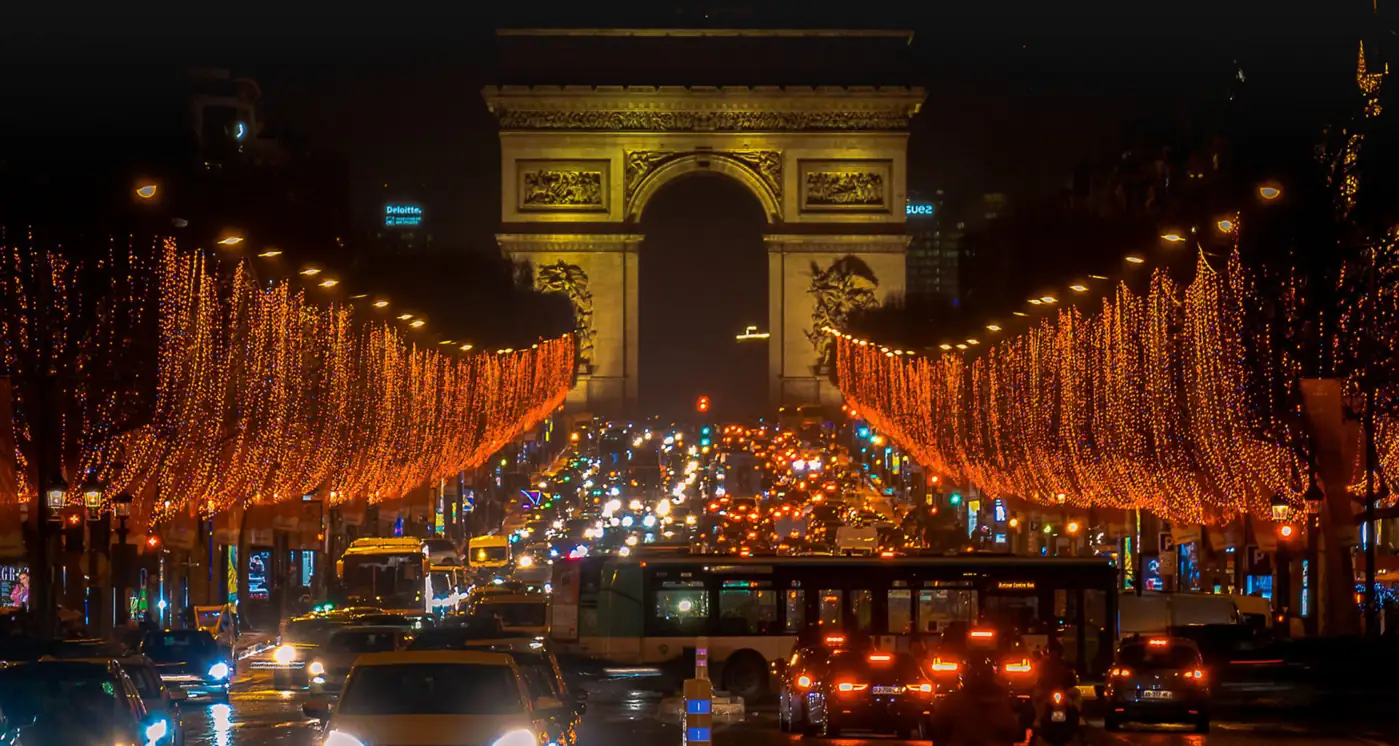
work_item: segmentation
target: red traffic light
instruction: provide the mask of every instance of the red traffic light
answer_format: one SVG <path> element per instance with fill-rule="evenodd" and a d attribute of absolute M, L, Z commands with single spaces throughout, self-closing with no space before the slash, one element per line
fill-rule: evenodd
<path fill-rule="evenodd" d="M 702 396 L 698 398 L 697 407 L 697 411 L 702 412 L 708 412 L 710 405 L 710 401 L 708 396 Z"/>

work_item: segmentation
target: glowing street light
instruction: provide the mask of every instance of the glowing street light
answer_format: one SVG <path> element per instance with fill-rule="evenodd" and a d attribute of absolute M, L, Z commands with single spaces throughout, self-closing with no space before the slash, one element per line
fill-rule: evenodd
<path fill-rule="evenodd" d="M 986 325 L 986 329 L 993 332 L 998 332 L 1002 330 L 1002 327 L 995 323 L 991 323 Z"/>
<path fill-rule="evenodd" d="M 1222 219 L 1216 222 L 1216 228 L 1223 233 L 1231 233 L 1235 228 L 1235 223 L 1229 219 Z"/>
<path fill-rule="evenodd" d="M 421 319 L 413 320 L 409 325 L 413 328 L 419 328 L 425 325 L 425 321 Z"/>
<path fill-rule="evenodd" d="M 1075 292 L 1080 293 L 1087 292 L 1088 288 L 1087 286 L 1080 284 L 1075 284 L 1070 286 L 1070 289 Z"/>
<path fill-rule="evenodd" d="M 1275 200 L 1280 197 L 1282 193 L 1281 189 L 1273 185 L 1266 184 L 1258 186 L 1258 193 L 1264 200 L 1271 201 Z"/>
<path fill-rule="evenodd" d="M 321 273 L 322 270 L 316 267 L 308 267 L 300 271 L 300 274 L 304 276 L 313 277 Z"/>
<path fill-rule="evenodd" d="M 947 343 L 944 343 L 939 345 L 940 349 L 944 350 L 948 350 L 952 349 L 952 345 Z"/>
<path fill-rule="evenodd" d="M 972 345 L 979 345 L 981 340 L 974 338 L 968 338 L 966 341 L 967 344 Z"/>
<path fill-rule="evenodd" d="M 765 340 L 770 338 L 770 333 L 766 332 L 759 332 L 757 325 L 748 325 L 743 333 L 736 336 L 736 341 Z"/>
<path fill-rule="evenodd" d="M 284 253 L 280 250 L 276 249 L 268 249 L 268 250 L 258 253 L 257 256 L 263 258 L 270 258 L 278 256 Z"/>
<path fill-rule="evenodd" d="M 409 313 L 400 314 L 397 318 L 398 320 L 405 321 L 411 320 L 413 318 L 413 314 Z"/>
<path fill-rule="evenodd" d="M 242 243 L 245 239 L 241 236 L 235 235 L 227 235 L 217 241 L 218 244 L 224 246 L 235 246 Z"/>
<path fill-rule="evenodd" d="M 1143 264 L 1145 261 L 1145 259 L 1137 255 L 1129 255 L 1125 257 L 1126 261 L 1133 264 Z"/>
<path fill-rule="evenodd" d="M 1053 304 L 1058 302 L 1057 298 L 1051 295 L 1045 295 L 1040 298 L 1040 301 L 1046 304 Z"/>
<path fill-rule="evenodd" d="M 469 351 L 473 349 L 473 345 L 468 343 L 461 345 L 459 349 L 462 351 Z"/>
<path fill-rule="evenodd" d="M 1170 233 L 1162 234 L 1161 237 L 1165 241 L 1173 243 L 1179 243 L 1187 241 L 1186 237 L 1178 233 L 1172 232 Z"/>
<path fill-rule="evenodd" d="M 339 284 L 339 281 L 333 278 L 327 278 L 318 284 L 320 287 L 327 288 L 333 287 Z"/>
<path fill-rule="evenodd" d="M 154 183 L 148 183 L 138 186 L 135 190 L 136 195 L 143 200 L 150 200 L 155 198 L 158 192 L 158 185 Z"/>
<path fill-rule="evenodd" d="M 376 300 L 372 305 L 376 308 L 384 308 L 389 305 L 389 301 L 385 300 Z"/>

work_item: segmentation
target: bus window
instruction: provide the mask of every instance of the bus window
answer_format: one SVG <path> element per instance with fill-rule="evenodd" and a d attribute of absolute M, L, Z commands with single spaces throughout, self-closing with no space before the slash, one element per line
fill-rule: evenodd
<path fill-rule="evenodd" d="M 820 611 L 820 624 L 838 627 L 842 626 L 841 597 L 842 591 L 838 589 L 820 591 L 821 596 Z"/>
<path fill-rule="evenodd" d="M 805 595 L 803 589 L 795 589 L 786 591 L 786 605 L 785 630 L 786 634 L 799 634 L 805 627 Z"/>
<path fill-rule="evenodd" d="M 709 617 L 708 594 L 703 581 L 688 581 L 676 582 L 668 581 L 662 583 L 656 594 L 653 622 L 659 634 L 684 635 L 705 634 Z"/>
<path fill-rule="evenodd" d="M 939 632 L 949 623 L 955 621 L 971 622 L 977 619 L 977 607 L 975 591 L 970 589 L 961 590 L 941 589 L 921 589 L 918 593 L 918 618 L 921 631 L 926 633 Z"/>
<path fill-rule="evenodd" d="M 851 590 L 851 603 L 857 631 L 871 631 L 873 624 L 873 592 L 867 589 Z"/>
<path fill-rule="evenodd" d="M 776 613 L 776 594 L 772 589 L 758 587 L 769 583 L 742 581 L 725 581 L 724 585 L 742 587 L 723 587 L 720 592 L 720 634 L 731 635 L 769 634 L 775 631 Z"/>
<path fill-rule="evenodd" d="M 913 632 L 912 601 L 911 591 L 907 589 L 890 589 L 888 593 L 887 601 L 888 607 L 888 632 L 892 634 L 907 634 Z"/>

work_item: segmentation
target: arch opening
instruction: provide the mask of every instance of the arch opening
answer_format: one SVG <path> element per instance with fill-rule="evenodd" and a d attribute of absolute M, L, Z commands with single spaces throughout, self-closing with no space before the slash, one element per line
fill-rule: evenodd
<path fill-rule="evenodd" d="M 769 223 L 765 207 L 749 186 L 720 173 L 697 171 L 666 179 L 641 205 L 640 233 L 645 236 L 639 256 L 638 398 L 642 413 L 675 418 L 692 417 L 699 396 L 709 396 L 714 417 L 726 420 L 761 416 L 768 407 L 768 347 L 764 341 L 740 341 L 735 338 L 750 324 L 767 329 L 769 312 L 767 253 L 762 239 Z"/>

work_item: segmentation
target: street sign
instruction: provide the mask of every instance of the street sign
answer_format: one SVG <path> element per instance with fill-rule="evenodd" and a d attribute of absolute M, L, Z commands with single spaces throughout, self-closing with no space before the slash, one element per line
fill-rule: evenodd
<path fill-rule="evenodd" d="M 1174 552 L 1175 543 L 1172 533 L 1168 531 L 1164 531 L 1159 534 L 1158 545 L 1158 552 L 1164 557 L 1167 552 Z"/>
<path fill-rule="evenodd" d="M 1176 570 L 1177 560 L 1175 549 L 1162 551 L 1159 556 L 1159 562 L 1158 571 L 1161 576 L 1174 575 Z"/>

